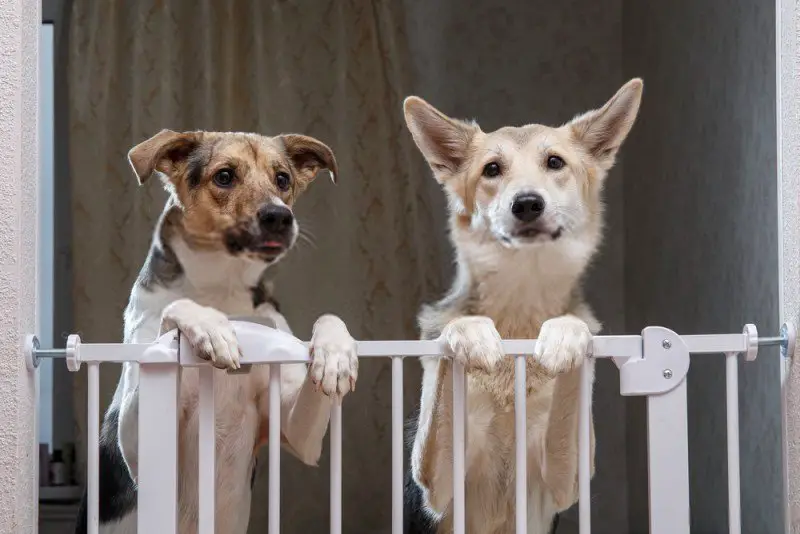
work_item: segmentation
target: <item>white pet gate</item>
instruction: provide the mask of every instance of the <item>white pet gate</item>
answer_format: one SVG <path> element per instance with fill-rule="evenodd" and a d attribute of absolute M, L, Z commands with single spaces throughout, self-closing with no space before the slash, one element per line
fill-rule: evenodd
<path fill-rule="evenodd" d="M 641 335 L 593 337 L 592 358 L 613 358 L 619 368 L 621 396 L 647 396 L 650 534 L 689 534 L 690 522 L 686 378 L 692 355 L 724 354 L 726 359 L 728 492 L 730 534 L 741 534 L 739 464 L 738 356 L 753 362 L 761 345 L 780 345 L 782 359 L 794 353 L 795 329 L 789 322 L 782 327 L 780 337 L 759 338 L 755 326 L 746 325 L 742 334 L 698 335 L 681 336 L 663 327 L 647 327 Z M 193 355 L 192 350 L 180 336 L 171 331 L 152 344 L 82 344 L 78 336 L 69 336 L 66 349 L 40 349 L 34 336 L 27 339 L 26 356 L 30 370 L 36 369 L 40 358 L 66 358 L 69 369 L 76 372 L 82 363 L 88 366 L 88 534 L 98 534 L 99 460 L 99 364 L 105 363 L 140 362 L 138 533 L 177 533 L 178 455 L 178 397 L 181 366 L 201 366 L 199 432 L 199 534 L 214 534 L 215 466 L 213 367 Z M 243 355 L 242 365 L 263 364 L 271 365 L 269 415 L 269 534 L 280 533 L 280 365 L 308 362 L 307 345 L 289 335 L 259 324 L 238 321 L 234 323 Z M 440 356 L 441 348 L 437 341 L 359 341 L 358 357 L 387 357 L 392 359 L 392 533 L 401 534 L 403 527 L 403 357 Z M 454 364 L 453 405 L 454 533 L 465 534 L 465 376 L 463 366 Z M 582 369 L 579 429 L 580 534 L 590 534 L 590 458 L 591 362 Z M 330 425 L 331 466 L 330 481 L 330 533 L 342 534 L 342 406 L 334 402 Z M 524 357 L 533 357 L 535 340 L 504 340 L 504 351 L 516 358 L 515 406 L 516 436 L 525 435 L 526 418 Z M 526 446 L 524 440 L 516 439 L 516 533 L 527 532 Z"/>

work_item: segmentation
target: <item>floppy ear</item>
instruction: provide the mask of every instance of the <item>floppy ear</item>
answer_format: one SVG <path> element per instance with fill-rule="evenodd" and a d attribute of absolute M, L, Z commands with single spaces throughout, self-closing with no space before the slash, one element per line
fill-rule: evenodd
<path fill-rule="evenodd" d="M 338 176 L 338 166 L 333 152 L 327 145 L 316 139 L 308 136 L 296 134 L 285 134 L 280 136 L 283 142 L 286 153 L 295 167 L 300 173 L 305 184 L 309 183 L 315 178 L 319 171 L 324 169 L 329 171 L 332 181 L 336 184 Z"/>
<path fill-rule="evenodd" d="M 417 146 L 433 170 L 438 180 L 440 173 L 452 174 L 458 171 L 467 158 L 471 141 L 475 133 L 479 131 L 477 125 L 450 118 L 419 97 L 411 96 L 404 100 L 404 114 L 407 125 Z"/>
<path fill-rule="evenodd" d="M 165 129 L 134 147 L 128 152 L 128 158 L 140 184 L 145 183 L 155 171 L 170 176 L 176 164 L 186 159 L 199 143 L 199 135 L 195 132 L 186 132 L 180 133 Z"/>
<path fill-rule="evenodd" d="M 640 106 L 643 88 L 643 81 L 637 78 L 629 81 L 600 109 L 591 111 L 577 117 L 569 123 L 573 137 L 585 146 L 591 155 L 597 160 L 601 167 L 607 170 L 613 166 L 617 152 L 633 126 Z"/>

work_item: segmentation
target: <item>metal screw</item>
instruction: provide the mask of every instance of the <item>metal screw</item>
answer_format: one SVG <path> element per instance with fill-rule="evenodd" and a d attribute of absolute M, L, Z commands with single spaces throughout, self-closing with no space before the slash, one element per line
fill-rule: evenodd
<path fill-rule="evenodd" d="M 666 369 L 663 371 L 663 375 L 665 379 L 671 379 L 673 375 L 673 373 L 671 369 Z"/>
<path fill-rule="evenodd" d="M 665 340 L 662 341 L 662 347 L 667 350 L 671 348 L 671 343 L 670 341 L 665 339 Z"/>

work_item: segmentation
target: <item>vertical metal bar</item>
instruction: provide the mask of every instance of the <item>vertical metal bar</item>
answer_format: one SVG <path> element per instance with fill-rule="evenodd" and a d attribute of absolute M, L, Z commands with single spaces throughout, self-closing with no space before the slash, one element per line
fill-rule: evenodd
<path fill-rule="evenodd" d="M 180 366 L 174 363 L 144 363 L 140 365 L 139 390 L 139 401 L 138 500 L 137 522 L 139 534 L 163 533 L 168 534 L 176 533 L 178 525 L 178 421 Z"/>
<path fill-rule="evenodd" d="M 454 514 L 453 518 L 454 534 L 465 534 L 465 447 L 466 441 L 465 437 L 466 415 L 466 376 L 464 366 L 454 361 L 452 365 L 453 377 L 453 508 Z"/>
<path fill-rule="evenodd" d="M 88 380 L 88 426 L 87 445 L 88 449 L 87 458 L 88 473 L 87 486 L 87 522 L 88 534 L 99 534 L 99 427 L 100 411 L 99 388 L 99 364 L 90 362 L 87 366 Z"/>
<path fill-rule="evenodd" d="M 687 385 L 684 378 L 680 385 L 664 394 L 649 395 L 647 399 L 648 411 L 648 462 L 649 476 L 650 534 L 690 534 L 689 476 L 688 465 Z"/>
<path fill-rule="evenodd" d="M 741 509 L 740 476 L 739 431 L 739 399 L 738 376 L 738 353 L 732 353 L 726 354 L 727 438 L 728 482 L 729 522 L 729 534 L 741 534 Z"/>
<path fill-rule="evenodd" d="M 580 395 L 579 402 L 579 534 L 591 534 L 591 528 L 591 410 L 592 380 L 593 362 L 586 360 L 581 369 Z"/>
<path fill-rule="evenodd" d="M 269 382 L 269 424 L 268 447 L 269 460 L 268 511 L 268 534 L 279 534 L 280 530 L 280 456 L 281 416 L 281 365 L 274 363 L 269 366 L 270 373 Z"/>
<path fill-rule="evenodd" d="M 199 499 L 198 534 L 215 534 L 215 492 L 216 488 L 215 475 L 215 443 L 216 439 L 215 420 L 214 367 L 208 365 L 199 368 L 199 430 L 198 434 L 199 444 L 199 476 L 198 481 Z"/>
<path fill-rule="evenodd" d="M 515 432 L 516 460 L 516 534 L 527 534 L 527 501 L 528 497 L 527 486 L 527 409 L 526 364 L 526 356 L 515 356 Z"/>
<path fill-rule="evenodd" d="M 330 516 L 331 518 L 330 529 L 331 534 L 341 534 L 342 530 L 342 408 L 341 399 L 335 397 L 331 410 L 331 423 L 330 438 L 331 442 L 330 505 Z"/>
<path fill-rule="evenodd" d="M 403 530 L 403 445 L 404 441 L 403 432 L 403 358 L 393 356 L 392 361 L 392 534 L 402 534 Z"/>

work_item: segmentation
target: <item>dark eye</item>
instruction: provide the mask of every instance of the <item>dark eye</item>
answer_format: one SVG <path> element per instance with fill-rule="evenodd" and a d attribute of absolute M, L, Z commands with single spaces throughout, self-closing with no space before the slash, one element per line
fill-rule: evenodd
<path fill-rule="evenodd" d="M 483 170 L 483 174 L 485 177 L 492 178 L 499 176 L 501 172 L 501 166 L 496 162 L 490 162 L 484 166 Z"/>
<path fill-rule="evenodd" d="M 216 185 L 222 188 L 227 188 L 232 187 L 235 176 L 235 172 L 231 169 L 226 168 L 220 170 L 214 175 L 213 180 Z"/>
<path fill-rule="evenodd" d="M 275 177 L 276 184 L 278 188 L 282 191 L 287 191 L 291 184 L 291 178 L 289 174 L 284 172 L 278 172 Z"/>
<path fill-rule="evenodd" d="M 565 163 L 563 159 L 558 156 L 552 155 L 547 158 L 547 165 L 548 169 L 554 170 L 558 170 L 564 167 Z"/>

